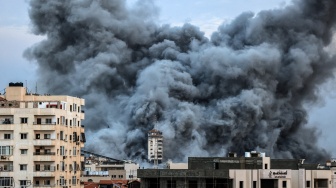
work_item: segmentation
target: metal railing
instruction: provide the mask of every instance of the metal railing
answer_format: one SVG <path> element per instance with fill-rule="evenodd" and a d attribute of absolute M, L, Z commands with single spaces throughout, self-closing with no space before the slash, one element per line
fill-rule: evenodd
<path fill-rule="evenodd" d="M 13 118 L 7 118 L 3 119 L 0 119 L 0 124 L 14 124 L 14 122 Z"/>
<path fill-rule="evenodd" d="M 33 155 L 55 155 L 55 152 L 34 152 Z"/>
<path fill-rule="evenodd" d="M 36 167 L 35 165 L 34 170 L 34 172 L 54 172 L 56 170 L 55 166 L 50 166 L 46 167 L 44 166 Z"/>
<path fill-rule="evenodd" d="M 4 167 L 0 167 L 0 172 L 12 172 L 13 170 L 13 166 L 2 166 Z"/>
<path fill-rule="evenodd" d="M 38 184 L 34 184 L 33 186 L 34 188 L 38 188 L 51 187 L 56 187 L 56 184 L 50 185 L 44 185 Z"/>
<path fill-rule="evenodd" d="M 56 125 L 56 122 L 33 122 L 33 125 Z"/>

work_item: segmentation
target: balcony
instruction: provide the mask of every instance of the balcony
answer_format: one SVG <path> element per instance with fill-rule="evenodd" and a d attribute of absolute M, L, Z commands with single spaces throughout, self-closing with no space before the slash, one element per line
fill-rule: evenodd
<path fill-rule="evenodd" d="M 13 177 L 14 176 L 14 172 L 12 171 L 0 171 L 0 177 Z"/>
<path fill-rule="evenodd" d="M 5 116 L 1 116 L 0 119 L 0 129 L 3 130 L 13 130 L 15 126 L 14 125 L 14 119 L 11 117 Z"/>
<path fill-rule="evenodd" d="M 13 161 L 13 155 L 1 155 L 0 157 L 0 161 Z"/>
<path fill-rule="evenodd" d="M 34 152 L 33 155 L 55 155 L 55 152 Z"/>
<path fill-rule="evenodd" d="M 54 172 L 56 168 L 54 167 L 56 166 L 45 166 L 41 164 L 40 163 L 40 167 L 35 166 L 34 168 L 34 172 Z"/>
<path fill-rule="evenodd" d="M 35 152 L 33 153 L 34 155 L 34 161 L 55 161 L 56 159 L 55 152 L 46 152 L 48 153 L 42 152 Z"/>
<path fill-rule="evenodd" d="M 9 124 L 14 124 L 14 122 L 13 118 L 1 118 L 0 121 L 0 125 Z"/>
<path fill-rule="evenodd" d="M 52 187 L 56 187 L 56 185 L 55 184 L 51 185 L 44 185 L 38 184 L 34 184 L 33 187 L 36 188 L 41 188 Z"/>
<path fill-rule="evenodd" d="M 55 130 L 55 128 L 56 122 L 49 123 L 39 124 L 36 122 L 32 123 L 34 124 L 34 130 Z"/>
<path fill-rule="evenodd" d="M 33 122 L 34 125 L 56 125 L 56 122 Z"/>
<path fill-rule="evenodd" d="M 31 109 L 23 108 L 12 108 L 4 109 L 6 108 L 1 108 L 0 113 L 0 115 L 9 115 L 22 114 L 26 114 L 28 110 L 29 112 L 29 113 L 37 115 L 55 115 L 57 111 L 59 114 L 59 112 L 64 111 L 64 115 L 66 113 L 65 111 L 61 109 L 51 108 L 35 108 Z"/>
<path fill-rule="evenodd" d="M 56 167 L 52 166 L 49 168 L 36 168 L 35 166 L 34 170 L 33 175 L 35 177 L 52 177 L 54 176 L 55 168 Z"/>
<path fill-rule="evenodd" d="M 54 146 L 56 143 L 55 139 L 34 139 L 33 142 L 34 145 L 37 146 Z"/>
<path fill-rule="evenodd" d="M 13 168 L 12 164 L 9 164 L 8 166 L 8 164 L 4 166 L 0 166 L 0 172 L 13 172 Z"/>

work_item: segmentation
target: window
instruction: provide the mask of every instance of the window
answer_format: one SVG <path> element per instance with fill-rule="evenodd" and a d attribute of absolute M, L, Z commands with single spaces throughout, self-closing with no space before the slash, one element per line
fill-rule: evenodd
<path fill-rule="evenodd" d="M 28 149 L 20 149 L 21 154 L 26 155 L 28 151 Z"/>
<path fill-rule="evenodd" d="M 76 185 L 76 176 L 72 176 L 72 185 Z"/>
<path fill-rule="evenodd" d="M 11 139 L 11 134 L 4 134 L 4 139 Z"/>
<path fill-rule="evenodd" d="M 44 185 L 50 185 L 50 180 L 44 180 Z"/>
<path fill-rule="evenodd" d="M 268 164 L 265 164 L 265 169 L 268 169 Z"/>
<path fill-rule="evenodd" d="M 14 181 L 12 177 L 0 177 L 0 186 L 8 186 L 12 187 L 13 185 L 13 183 Z"/>
<path fill-rule="evenodd" d="M 239 183 L 239 188 L 243 188 L 244 187 L 243 183 L 245 182 L 241 181 Z"/>
<path fill-rule="evenodd" d="M 6 171 L 13 171 L 13 165 L 11 164 L 6 164 L 3 166 L 3 170 Z"/>
<path fill-rule="evenodd" d="M 70 105 L 70 112 L 72 112 L 72 105 Z"/>
<path fill-rule="evenodd" d="M 0 146 L 0 154 L 3 155 L 11 155 L 12 153 L 12 146 Z"/>
<path fill-rule="evenodd" d="M 28 122 L 28 118 L 24 117 L 25 118 L 20 118 L 21 120 L 21 124 L 27 124 Z"/>
<path fill-rule="evenodd" d="M 27 164 L 20 164 L 20 171 L 26 171 L 27 169 Z"/>
<path fill-rule="evenodd" d="M 25 187 L 26 184 L 27 186 L 27 180 L 20 180 L 20 185 L 21 187 Z"/>
<path fill-rule="evenodd" d="M 116 175 L 113 175 L 110 177 L 115 178 L 116 178 Z"/>
<path fill-rule="evenodd" d="M 309 188 L 310 186 L 310 181 L 306 181 L 306 187 Z"/>
<path fill-rule="evenodd" d="M 36 180 L 35 183 L 35 185 L 39 185 L 40 184 L 39 180 Z"/>
<path fill-rule="evenodd" d="M 52 119 L 47 118 L 46 120 L 46 124 L 52 124 Z"/>
<path fill-rule="evenodd" d="M 283 181 L 282 183 L 282 187 L 285 188 L 287 187 L 287 181 Z"/>
<path fill-rule="evenodd" d="M 76 156 L 76 147 L 73 147 L 73 156 Z"/>
<path fill-rule="evenodd" d="M 44 139 L 50 139 L 51 137 L 51 135 L 49 134 L 44 134 Z"/>
<path fill-rule="evenodd" d="M 65 171 L 65 165 L 64 161 L 61 161 L 60 164 L 61 171 Z"/>
<path fill-rule="evenodd" d="M 40 134 L 36 134 L 36 138 L 35 136 L 36 139 L 40 139 Z"/>
<path fill-rule="evenodd" d="M 123 178 L 123 175 L 120 175 L 117 177 L 122 178 Z"/>
<path fill-rule="evenodd" d="M 45 171 L 50 171 L 51 170 L 51 166 L 50 165 L 46 165 L 45 163 L 44 168 Z"/>
<path fill-rule="evenodd" d="M 257 182 L 255 181 L 253 181 L 253 188 L 257 188 Z"/>
<path fill-rule="evenodd" d="M 21 134 L 21 139 L 27 139 L 27 133 L 21 133 L 20 136 Z"/>
<path fill-rule="evenodd" d="M 60 176 L 60 185 L 65 185 L 65 181 L 64 176 Z"/>
<path fill-rule="evenodd" d="M 44 153 L 47 154 L 51 154 L 51 149 L 44 149 Z"/>
<path fill-rule="evenodd" d="M 64 146 L 60 146 L 60 155 L 65 155 L 65 150 Z"/>
<path fill-rule="evenodd" d="M 35 170 L 38 171 L 40 171 L 40 164 L 36 164 L 35 166 Z"/>

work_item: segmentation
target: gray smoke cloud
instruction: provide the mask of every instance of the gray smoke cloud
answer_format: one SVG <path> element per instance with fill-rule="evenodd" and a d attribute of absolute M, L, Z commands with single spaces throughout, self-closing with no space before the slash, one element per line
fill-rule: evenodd
<path fill-rule="evenodd" d="M 332 0 L 297 0 L 287 7 L 258 13 L 243 13 L 230 23 L 221 25 L 209 40 L 199 28 L 188 23 L 181 27 L 161 26 L 156 23 L 158 12 L 153 2 L 146 0 L 138 1 L 134 7 L 128 7 L 124 0 L 107 0 L 53 1 L 31 0 L 29 12 L 34 34 L 47 36 L 45 40 L 26 50 L 25 57 L 38 63 L 40 83 L 51 93 L 72 95 L 86 98 L 86 116 L 85 125 L 87 138 L 86 149 L 117 158 L 146 159 L 147 132 L 155 127 L 164 133 L 164 157 L 177 161 L 186 160 L 188 156 L 222 156 L 231 151 L 241 155 L 244 151 L 258 150 L 277 158 L 304 158 L 310 161 L 319 161 L 328 158 L 330 154 L 317 146 L 317 129 L 307 126 L 307 112 L 303 106 L 308 103 L 312 104 L 318 100 L 318 87 L 333 76 L 335 65 L 335 56 L 326 50 L 330 45 L 335 27 L 336 2 Z"/>

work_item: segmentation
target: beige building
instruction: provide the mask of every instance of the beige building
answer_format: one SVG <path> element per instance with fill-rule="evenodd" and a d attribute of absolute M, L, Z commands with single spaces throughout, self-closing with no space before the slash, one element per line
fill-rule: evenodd
<path fill-rule="evenodd" d="M 82 182 L 98 182 L 101 180 L 126 180 L 131 181 L 138 180 L 137 175 L 137 169 L 139 169 L 139 164 L 133 162 L 128 160 L 120 160 L 100 155 L 89 152 L 83 150 L 83 153 L 87 155 L 85 158 L 85 168 L 82 174 L 84 175 L 80 178 Z"/>
<path fill-rule="evenodd" d="M 80 182 L 81 168 L 84 164 L 84 158 L 81 154 L 81 149 L 84 145 L 85 139 L 84 128 L 81 124 L 84 118 L 84 113 L 82 110 L 84 103 L 84 99 L 75 97 L 46 95 L 28 94 L 26 89 L 22 83 L 10 83 L 4 95 L 0 95 L 0 187 L 66 187 L 70 188 L 81 187 Z"/>

